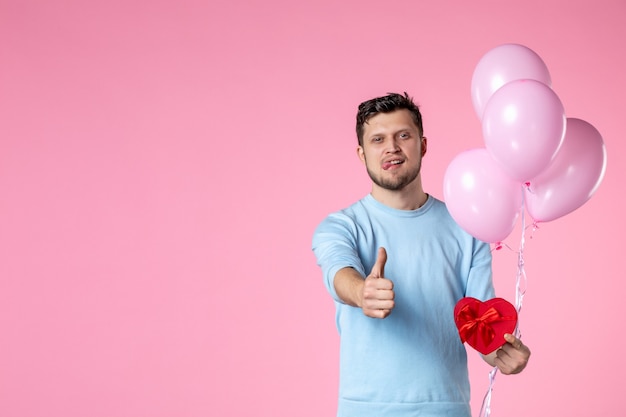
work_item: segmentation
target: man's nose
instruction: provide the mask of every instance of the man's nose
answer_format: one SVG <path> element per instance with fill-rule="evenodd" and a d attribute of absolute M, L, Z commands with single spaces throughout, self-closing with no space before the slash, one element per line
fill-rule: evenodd
<path fill-rule="evenodd" d="M 398 142 L 395 138 L 391 138 L 388 142 L 387 140 L 387 146 L 385 150 L 385 151 L 389 153 L 394 153 L 398 151 L 399 151 L 400 148 Z"/>

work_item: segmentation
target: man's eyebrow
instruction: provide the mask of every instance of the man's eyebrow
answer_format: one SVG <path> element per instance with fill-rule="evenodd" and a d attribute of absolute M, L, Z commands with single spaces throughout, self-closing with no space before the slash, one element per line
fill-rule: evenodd
<path fill-rule="evenodd" d="M 417 131 L 418 129 L 413 127 L 409 125 L 406 125 L 392 131 L 391 132 L 394 135 L 401 132 L 410 131 Z M 370 137 L 384 135 L 390 132 L 387 132 L 389 131 L 378 130 L 376 131 L 371 132 L 373 133 L 369 133 L 364 137 Z"/>

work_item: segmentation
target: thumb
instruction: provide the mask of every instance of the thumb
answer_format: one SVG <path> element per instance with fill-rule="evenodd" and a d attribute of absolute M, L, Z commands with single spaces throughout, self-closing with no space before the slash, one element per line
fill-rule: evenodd
<path fill-rule="evenodd" d="M 384 278 L 384 269 L 387 259 L 387 255 L 386 251 L 384 247 L 380 247 L 378 250 L 377 258 L 375 263 L 373 267 L 372 266 L 371 276 L 378 278 Z"/>

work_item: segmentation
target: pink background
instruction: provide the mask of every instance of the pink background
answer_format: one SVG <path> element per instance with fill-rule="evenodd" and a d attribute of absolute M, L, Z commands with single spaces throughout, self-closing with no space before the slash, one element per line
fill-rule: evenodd
<path fill-rule="evenodd" d="M 524 44 L 544 58 L 568 116 L 587 120 L 603 134 L 609 156 L 605 180 L 591 201 L 572 214 L 541 226 L 527 242 L 525 256 L 529 285 L 520 321 L 524 339 L 534 352 L 528 369 L 517 377 L 497 377 L 492 416 L 615 416 L 624 414 L 623 304 L 624 212 L 624 95 L 626 91 L 626 3 L 622 0 L 431 1 L 224 1 L 220 0 L 100 1 L 1 1 L 0 10 L 0 411 L 1 417 L 252 416 L 332 416 L 336 406 L 338 344 L 333 307 L 310 249 L 312 230 L 328 212 L 340 209 L 369 192 L 369 180 L 355 154 L 354 115 L 359 101 L 391 91 L 409 91 L 422 106 L 430 149 L 424 162 L 425 190 L 441 199 L 443 173 L 455 154 L 483 144 L 480 123 L 474 114 L 469 89 L 473 69 L 484 52 L 507 41 Z M 516 261 L 513 251 L 495 252 L 496 287 L 500 295 L 513 301 Z M 487 386 L 489 369 L 472 353 L 473 410 L 477 413 Z M 506 242 L 516 249 L 520 233 L 516 230 Z"/>

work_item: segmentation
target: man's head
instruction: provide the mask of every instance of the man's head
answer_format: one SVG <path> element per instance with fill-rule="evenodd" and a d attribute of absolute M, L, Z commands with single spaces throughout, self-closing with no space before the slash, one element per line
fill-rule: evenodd
<path fill-rule="evenodd" d="M 384 190 L 392 192 L 405 191 L 422 193 L 420 175 L 422 158 L 425 154 L 427 149 L 427 139 L 423 136 L 421 115 L 417 107 L 405 92 L 405 95 L 391 94 L 387 96 L 366 101 L 359 106 L 359 112 L 357 116 L 357 132 L 359 136 L 358 157 L 365 165 L 367 172 L 374 184 L 373 192 L 378 195 Z"/>
<path fill-rule="evenodd" d="M 363 136 L 365 128 L 365 124 L 373 117 L 381 113 L 390 113 L 397 110 L 404 109 L 408 110 L 411 114 L 414 123 L 420 131 L 420 138 L 424 134 L 421 114 L 417 105 L 415 105 L 411 97 L 405 92 L 404 95 L 393 93 L 389 93 L 388 95 L 371 99 L 364 102 L 359 105 L 356 120 L 356 130 L 359 146 L 363 146 Z"/>

